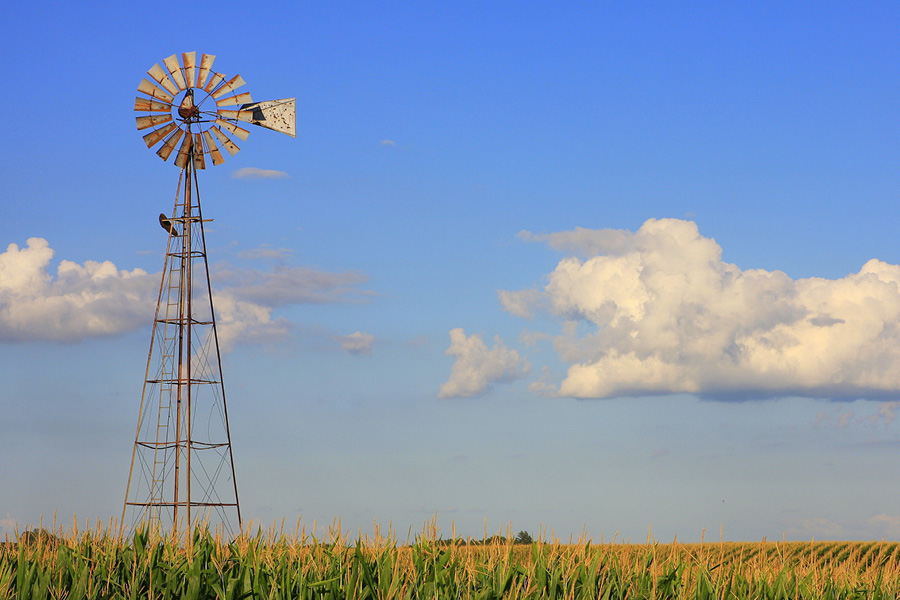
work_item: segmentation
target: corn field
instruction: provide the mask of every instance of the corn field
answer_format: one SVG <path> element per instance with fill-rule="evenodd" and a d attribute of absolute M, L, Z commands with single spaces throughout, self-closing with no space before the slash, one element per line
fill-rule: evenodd
<path fill-rule="evenodd" d="M 288 536 L 272 531 L 225 541 L 199 529 L 191 537 L 155 536 L 142 530 L 125 540 L 98 529 L 84 533 L 26 535 L 0 546 L 0 598 L 41 599 L 276 599 L 583 599 L 893 599 L 900 598 L 900 543 L 780 542 L 681 544 L 553 543 L 513 544 L 511 539 L 484 544 L 459 540 L 444 541 L 426 533 L 403 545 L 389 537 L 363 538 L 351 543 L 339 533 L 329 532 L 322 541 L 302 533 Z"/>

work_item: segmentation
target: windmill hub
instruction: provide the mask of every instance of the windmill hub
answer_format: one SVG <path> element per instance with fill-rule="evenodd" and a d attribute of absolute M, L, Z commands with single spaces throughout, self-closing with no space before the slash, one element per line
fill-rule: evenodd
<path fill-rule="evenodd" d="M 149 77 L 142 80 L 137 90 L 146 96 L 136 97 L 134 109 L 142 115 L 135 118 L 139 130 L 153 129 L 143 136 L 148 149 L 160 144 L 156 154 L 166 162 L 174 152 L 176 166 L 184 168 L 189 157 L 193 160 L 195 169 L 205 169 L 207 155 L 215 166 L 224 163 L 220 147 L 233 156 L 239 149 L 234 139 L 246 140 L 250 133 L 241 124 L 248 123 L 295 136 L 295 99 L 291 98 L 258 102 L 253 101 L 249 92 L 236 92 L 246 83 L 240 75 L 229 77 L 212 70 L 215 55 L 202 54 L 198 65 L 195 52 L 181 54 L 181 62 L 175 54 L 163 60 L 165 67 L 155 64 L 147 73 Z"/>
<path fill-rule="evenodd" d="M 199 121 L 200 115 L 200 108 L 194 104 L 194 90 L 190 88 L 186 91 L 178 110 L 178 115 L 183 119 L 191 121 Z"/>

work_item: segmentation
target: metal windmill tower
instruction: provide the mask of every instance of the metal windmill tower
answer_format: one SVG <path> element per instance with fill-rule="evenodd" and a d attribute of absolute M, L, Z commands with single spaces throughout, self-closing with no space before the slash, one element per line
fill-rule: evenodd
<path fill-rule="evenodd" d="M 246 122 L 295 136 L 295 98 L 253 103 L 249 93 L 235 93 L 245 83 L 239 74 L 230 78 L 211 70 L 215 56 L 203 53 L 198 67 L 194 51 L 168 57 L 148 71 L 149 79 L 141 79 L 135 104 L 137 130 L 151 130 L 142 137 L 149 149 L 162 142 L 156 153 L 166 162 L 174 154 L 174 164 L 181 169 L 171 217 L 160 213 L 160 224 L 169 233 L 122 516 L 122 527 L 144 524 L 153 529 L 190 529 L 199 524 L 224 527 L 232 533 L 242 525 L 231 443 L 212 290 L 210 282 L 197 172 L 205 168 L 207 155 L 214 166 L 224 161 L 217 142 L 233 156 L 239 149 L 231 137 L 246 140 L 250 132 L 240 125 Z"/>

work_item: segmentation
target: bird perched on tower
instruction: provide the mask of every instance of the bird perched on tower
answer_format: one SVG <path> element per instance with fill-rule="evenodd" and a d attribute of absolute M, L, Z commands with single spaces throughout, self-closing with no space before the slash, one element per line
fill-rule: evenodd
<path fill-rule="evenodd" d="M 159 218 L 159 222 L 162 228 L 164 229 L 172 235 L 176 236 L 180 235 L 170 219 L 168 219 L 164 213 L 160 213 Z"/>

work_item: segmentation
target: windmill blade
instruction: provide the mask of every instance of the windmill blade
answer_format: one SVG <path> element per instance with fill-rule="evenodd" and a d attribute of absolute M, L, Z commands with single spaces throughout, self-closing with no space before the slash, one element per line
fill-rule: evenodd
<path fill-rule="evenodd" d="M 186 86 L 182 72 L 176 55 L 174 54 L 166 58 L 163 61 L 171 76 L 179 90 L 185 90 L 187 86 Z"/>
<path fill-rule="evenodd" d="M 246 83 L 240 74 L 230 77 L 212 70 L 216 55 L 194 52 L 185 52 L 171 55 L 153 66 L 137 88 L 142 96 L 135 97 L 134 110 L 141 115 L 136 117 L 136 125 L 139 130 L 151 129 L 142 136 L 148 148 L 158 147 L 156 152 L 165 162 L 175 153 L 175 164 L 182 168 L 205 169 L 207 153 L 213 165 L 224 163 L 223 147 L 232 157 L 240 150 L 234 140 L 247 140 L 251 131 L 242 123 L 248 123 L 296 137 L 296 99 L 292 98 L 255 102 L 250 93 L 236 91 Z M 194 88 L 203 89 L 207 94 L 195 104 Z M 202 106 L 211 97 L 216 106 Z M 176 98 L 183 98 L 180 106 L 174 104 Z"/>
<path fill-rule="evenodd" d="M 137 129 L 141 130 L 158 125 L 172 121 L 172 117 L 170 113 L 165 115 L 160 115 L 140 116 L 136 118 Z"/>
<path fill-rule="evenodd" d="M 244 105 L 239 108 L 238 119 L 295 137 L 296 115 L 295 98 L 287 98 Z M 250 115 L 249 121 L 245 116 Z"/>
<path fill-rule="evenodd" d="M 219 140 L 232 157 L 239 151 L 239 149 L 236 144 L 232 141 L 217 127 L 213 126 L 210 130 Z"/>
<path fill-rule="evenodd" d="M 204 131 L 203 136 L 206 146 L 209 150 L 210 155 L 214 166 L 222 164 L 224 160 L 218 148 L 209 132 L 210 131 Z"/>
<path fill-rule="evenodd" d="M 168 103 L 160 102 L 150 99 L 136 97 L 134 108 L 135 111 L 153 112 L 168 112 L 172 110 L 172 105 Z"/>
<path fill-rule="evenodd" d="M 209 81 L 205 87 L 204 86 L 204 91 L 210 93 L 223 81 L 225 76 L 219 73 L 211 72 L 211 77 Z"/>
<path fill-rule="evenodd" d="M 215 123 L 221 128 L 226 130 L 242 140 L 247 141 L 250 132 L 247 130 L 242 128 L 231 122 L 220 119 L 216 119 Z"/>
<path fill-rule="evenodd" d="M 186 83 L 186 87 L 192 87 L 195 80 L 196 52 L 189 52 L 185 53 L 182 53 L 182 60 L 184 67 L 184 71 Z"/>
<path fill-rule="evenodd" d="M 216 56 L 215 55 L 202 54 L 196 85 L 197 88 L 203 88 L 210 74 L 212 65 Z"/>
<path fill-rule="evenodd" d="M 178 94 L 178 89 L 161 66 L 157 63 L 148 71 L 148 75 L 161 86 L 174 96 Z"/>
<path fill-rule="evenodd" d="M 138 91 L 147 95 L 167 102 L 171 102 L 174 100 L 174 96 L 170 95 L 165 91 L 154 85 L 146 79 L 142 79 L 142 80 L 138 87 Z"/>
<path fill-rule="evenodd" d="M 216 100 L 216 106 L 225 106 L 252 103 L 252 98 L 250 92 L 246 92 L 237 95 L 221 99 L 222 100 Z"/>
<path fill-rule="evenodd" d="M 143 136 L 143 138 L 148 148 L 152 147 L 170 133 L 177 128 L 177 125 L 173 122 L 159 129 L 153 131 Z"/>
<path fill-rule="evenodd" d="M 180 128 L 176 128 L 176 130 L 166 139 L 165 143 L 161 146 L 157 152 L 157 154 L 162 160 L 166 161 L 174 150 L 179 140 L 183 134 L 183 132 Z"/>
<path fill-rule="evenodd" d="M 210 94 L 216 101 L 221 96 L 228 92 L 233 92 L 246 83 L 239 74 L 235 76 L 223 84 L 217 89 Z"/>
<path fill-rule="evenodd" d="M 204 153 L 202 138 L 200 133 L 195 133 L 193 136 L 193 146 L 194 150 L 193 155 L 193 164 L 195 170 L 201 170 L 205 169 L 205 151 Z"/>
<path fill-rule="evenodd" d="M 192 134 L 187 133 L 177 153 L 175 160 L 175 164 L 182 169 L 186 167 L 188 158 L 190 154 L 190 147 L 192 143 Z"/>

